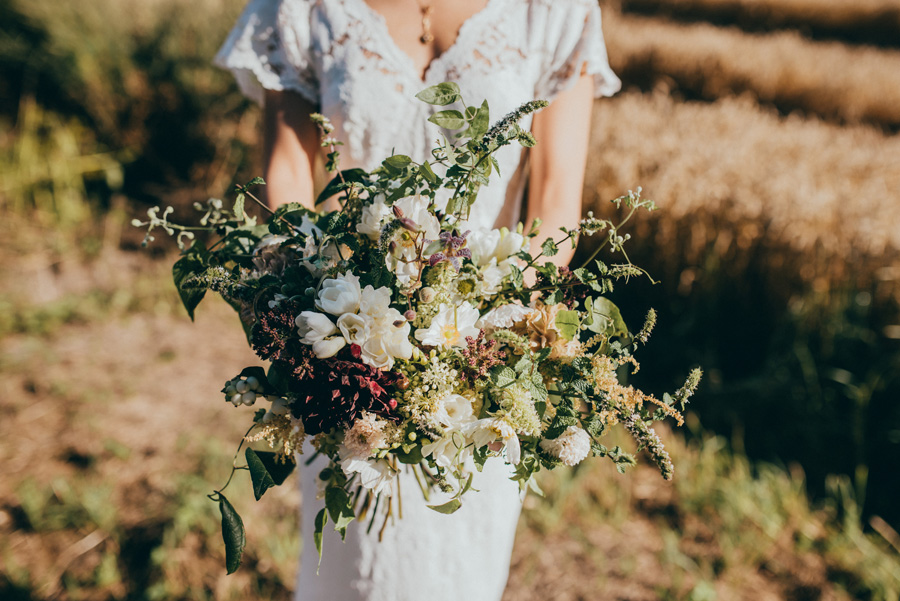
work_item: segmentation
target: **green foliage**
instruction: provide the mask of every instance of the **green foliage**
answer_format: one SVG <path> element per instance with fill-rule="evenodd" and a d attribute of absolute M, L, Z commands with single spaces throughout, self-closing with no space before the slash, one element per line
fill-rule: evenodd
<path fill-rule="evenodd" d="M 226 551 L 226 565 L 227 573 L 232 574 L 240 567 L 246 540 L 245 532 L 242 520 L 231 504 L 223 494 L 217 493 L 220 512 L 222 516 L 222 533 Z"/>

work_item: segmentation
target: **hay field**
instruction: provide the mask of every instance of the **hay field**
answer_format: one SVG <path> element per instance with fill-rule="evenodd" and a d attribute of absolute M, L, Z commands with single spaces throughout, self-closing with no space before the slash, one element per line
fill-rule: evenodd
<path fill-rule="evenodd" d="M 848 42 L 896 47 L 900 42 L 900 3 L 894 0 L 641 0 L 619 0 L 616 4 L 625 10 L 647 14 L 658 14 L 689 21 L 710 21 L 718 24 L 739 23 L 742 28 L 756 31 L 785 28 L 800 29 L 816 37 L 839 39 Z"/>
<path fill-rule="evenodd" d="M 649 305 L 658 308 L 661 322 L 642 356 L 641 384 L 653 391 L 667 389 L 697 362 L 708 372 L 685 431 L 668 436 L 679 472 L 671 485 L 644 467 L 623 478 L 602 467 L 559 472 L 543 481 L 547 499 L 529 499 L 519 530 L 505 601 L 899 600 L 900 596 L 900 478 L 900 403 L 900 66 L 894 0 L 611 0 L 603 5 L 610 60 L 624 78 L 624 92 L 596 103 L 584 207 L 612 216 L 607 200 L 639 185 L 661 208 L 630 223 L 632 257 L 662 283 L 636 282 L 615 292 L 627 318 L 639 319 Z M 139 237 L 122 225 L 150 204 L 169 200 L 181 208 L 225 189 L 234 171 L 256 176 L 256 113 L 208 62 L 244 0 L 57 2 L 13 0 L 37 46 L 17 50 L 41 76 L 33 86 L 0 49 L 0 102 L 0 170 L 4 177 L 26 163 L 70 163 L 102 153 L 119 162 L 124 181 L 119 187 L 75 173 L 67 191 L 81 198 L 77 217 L 63 217 L 59 182 L 13 181 L 22 199 L 0 224 L 0 461 L 0 599 L 12 601 L 290 599 L 299 555 L 297 496 L 288 487 L 255 504 L 245 481 L 233 499 L 250 528 L 246 570 L 225 578 L 217 511 L 204 496 L 228 468 L 239 422 L 215 393 L 236 367 L 251 361 L 230 308 L 215 303 L 202 309 L 193 325 L 182 313 L 164 261 L 133 252 Z M 35 126 L 25 132 L 17 107 L 34 107 Z M 54 135 L 71 142 L 47 153 Z"/>
<path fill-rule="evenodd" d="M 614 69 L 628 79 L 648 87 L 659 79 L 691 96 L 710 101 L 731 94 L 749 93 L 761 102 L 774 104 L 786 112 L 798 110 L 827 119 L 850 123 L 865 122 L 894 129 L 900 126 L 900 102 L 896 99 L 900 85 L 900 53 L 891 49 L 851 46 L 838 41 L 813 41 L 794 31 L 773 31 L 765 33 L 747 33 L 735 27 L 718 27 L 708 23 L 683 24 L 660 18 L 635 16 L 607 10 L 604 19 Z"/>

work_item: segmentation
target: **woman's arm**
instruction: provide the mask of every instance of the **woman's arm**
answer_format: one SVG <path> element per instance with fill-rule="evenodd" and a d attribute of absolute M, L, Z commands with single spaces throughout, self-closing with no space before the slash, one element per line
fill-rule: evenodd
<path fill-rule="evenodd" d="M 560 238 L 559 227 L 573 228 L 580 219 L 582 212 L 582 192 L 590 130 L 591 112 L 593 101 L 593 84 L 591 76 L 583 76 L 573 87 L 559 94 L 549 106 L 534 116 L 532 130 L 538 144 L 530 150 L 531 167 L 526 219 L 526 228 L 535 217 L 542 220 L 541 235 L 534 239 L 532 254 L 539 252 L 537 246 L 547 237 Z M 551 260 L 558 266 L 568 265 L 575 252 L 567 242 Z"/>
<path fill-rule="evenodd" d="M 309 116 L 317 108 L 303 97 L 293 92 L 283 92 L 267 91 L 265 97 L 264 120 L 264 156 L 266 188 L 266 201 L 271 208 L 290 202 L 299 202 L 310 209 L 314 208 L 314 172 L 316 157 L 319 150 L 319 132 Z"/>

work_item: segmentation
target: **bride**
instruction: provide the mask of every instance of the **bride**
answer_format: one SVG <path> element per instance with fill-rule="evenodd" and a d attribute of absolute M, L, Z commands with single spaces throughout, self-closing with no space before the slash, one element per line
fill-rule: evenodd
<path fill-rule="evenodd" d="M 294 201 L 313 207 L 315 164 L 320 150 L 318 133 L 308 114 L 319 110 L 335 124 L 334 136 L 342 142 L 341 167 L 371 170 L 394 151 L 425 162 L 434 141 L 447 132 L 426 121 L 434 108 L 415 99 L 416 92 L 445 80 L 458 83 L 467 102 L 488 101 L 493 121 L 535 97 L 552 103 L 523 126 L 531 129 L 539 144 L 526 153 L 513 144 L 497 152 L 500 173 L 481 191 L 470 215 L 469 227 L 492 228 L 541 217 L 545 234 L 576 223 L 581 215 L 581 197 L 593 97 L 615 94 L 620 84 L 608 65 L 596 0 L 252 0 L 217 56 L 216 63 L 232 71 L 244 93 L 264 105 L 267 195 L 271 206 Z M 509 480 L 509 466 L 494 460 L 474 479 L 477 491 L 452 517 L 427 510 L 413 476 L 400 474 L 403 518 L 388 526 L 380 543 L 376 527 L 368 534 L 364 522 L 351 526 L 344 542 L 326 528 L 323 560 L 317 576 L 318 559 L 312 539 L 313 503 L 303 503 L 302 521 L 304 540 L 295 598 L 304 601 L 499 601 L 506 583 L 515 529 L 521 506 L 517 484 Z M 316 497 L 317 475 L 324 466 L 317 461 L 301 470 L 303 499 Z M 562 266 L 571 259 L 572 249 L 564 249 L 553 259 Z"/>

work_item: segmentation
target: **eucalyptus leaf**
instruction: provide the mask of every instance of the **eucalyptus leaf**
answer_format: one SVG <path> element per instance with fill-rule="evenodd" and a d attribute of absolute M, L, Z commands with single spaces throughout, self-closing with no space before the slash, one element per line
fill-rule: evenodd
<path fill-rule="evenodd" d="M 444 82 L 427 88 L 416 94 L 416 98 L 429 104 L 442 106 L 450 104 L 461 99 L 460 87 L 456 83 L 450 82 Z"/>
<path fill-rule="evenodd" d="M 241 518 L 224 495 L 217 492 L 220 512 L 222 517 L 222 530 L 226 551 L 226 567 L 228 575 L 234 573 L 241 565 L 243 551 L 246 541 L 244 526 Z"/>
<path fill-rule="evenodd" d="M 428 505 L 427 507 L 433 510 L 443 514 L 450 514 L 454 513 L 462 506 L 462 502 L 458 499 L 451 499 L 451 500 L 441 505 Z"/>

